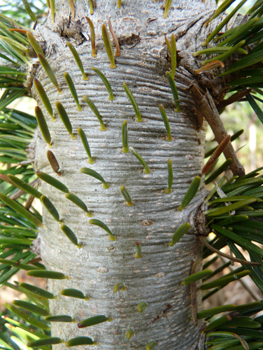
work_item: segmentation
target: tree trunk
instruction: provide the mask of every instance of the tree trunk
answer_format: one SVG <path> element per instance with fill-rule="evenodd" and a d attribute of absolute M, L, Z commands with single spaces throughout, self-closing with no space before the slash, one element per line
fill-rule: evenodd
<path fill-rule="evenodd" d="M 86 203 L 94 218 L 103 221 L 117 238 L 110 242 L 109 236 L 102 228 L 90 224 L 86 213 L 64 197 L 63 193 L 43 182 L 41 188 L 42 193 L 49 197 L 57 208 L 64 223 L 72 229 L 82 245 L 80 249 L 71 243 L 61 230 L 59 224 L 44 209 L 43 218 L 44 228 L 40 230 L 41 255 L 47 269 L 64 272 L 70 279 L 48 281 L 48 289 L 59 297 L 50 303 L 51 315 L 68 314 L 78 321 L 95 315 L 106 315 L 112 321 L 79 330 L 76 323 L 52 323 L 52 336 L 58 336 L 66 340 L 81 335 L 90 336 L 98 342 L 96 349 L 143 349 L 151 341 L 157 341 L 156 349 L 179 350 L 199 349 L 202 321 L 195 325 L 192 319 L 190 288 L 180 284 L 189 275 L 193 261 L 197 261 L 196 272 L 201 268 L 201 247 L 195 235 L 194 216 L 203 200 L 206 191 L 201 189 L 189 206 L 182 211 L 177 209 L 193 178 L 200 173 L 203 165 L 205 126 L 199 131 L 193 110 L 194 103 L 188 95 L 187 88 L 193 80 L 193 70 L 198 68 L 191 54 L 205 38 L 206 29 L 202 27 L 213 11 L 214 1 L 173 1 L 167 19 L 163 19 L 162 3 L 134 1 L 124 1 L 120 10 L 113 1 L 98 1 L 92 18 L 96 34 L 97 57 L 92 59 L 88 25 L 85 16 L 90 15 L 86 2 L 77 0 L 76 5 L 76 18 L 69 20 L 69 6 L 67 1 L 56 1 L 57 11 L 53 26 L 50 17 L 44 26 L 38 28 L 46 44 L 45 54 L 55 73 L 63 92 L 60 96 L 40 65 L 30 78 L 37 77 L 42 83 L 54 108 L 55 101 L 60 101 L 64 106 L 70 118 L 76 138 L 72 140 L 56 112 L 56 123 L 46 114 L 53 142 L 52 149 L 62 169 L 62 174 L 59 178 L 51 169 L 45 153 L 49 148 L 44 142 L 39 132 L 36 141 L 35 169 L 43 171 L 57 178 Z M 171 68 L 164 36 L 174 33 L 176 37 L 180 60 L 176 74 L 176 84 L 179 95 L 181 112 L 176 114 L 173 98 L 165 73 Z M 111 69 L 101 35 L 101 26 L 109 16 L 121 46 L 121 56 L 116 58 L 117 69 Z M 122 122 L 128 120 L 129 145 L 135 148 L 150 166 L 150 174 L 145 174 L 139 160 L 130 152 L 126 154 L 122 152 Z M 83 110 L 78 112 L 63 75 L 67 71 L 74 81 Z M 168 246 L 177 227 L 186 222 L 190 222 L 193 228 L 173 247 Z M 85 82 L 65 41 L 71 41 L 79 53 L 89 80 Z M 123 81 L 129 86 L 141 110 L 143 121 L 137 123 L 132 105 L 123 88 Z M 92 66 L 99 68 L 111 83 L 115 100 L 110 102 L 102 80 L 91 70 Z M 97 118 L 83 99 L 83 95 L 90 97 L 102 115 L 107 131 L 101 131 Z M 89 297 L 88 301 L 61 296 L 60 291 L 64 288 L 77 288 Z M 77 132 L 79 126 L 86 134 L 95 163 L 91 165 Z M 79 172 L 82 167 L 91 168 L 101 174 L 110 187 L 106 190 L 98 180 Z M 172 138 L 171 143 L 166 140 L 166 131 L 158 107 L 159 103 L 164 106 L 170 123 Z M 168 173 L 167 162 L 170 157 L 172 161 L 174 179 L 171 193 L 167 194 Z M 123 184 L 129 192 L 135 205 L 127 206 L 120 190 Z M 142 255 L 140 259 L 135 258 L 137 240 L 141 245 Z M 146 302 L 149 306 L 141 314 L 137 308 L 139 302 Z M 113 288 L 118 283 L 123 283 L 127 289 L 114 293 Z M 128 340 L 125 333 L 132 327 L 136 335 Z M 45 113 L 44 106 L 33 88 L 33 95 Z M 201 309 L 201 296 L 198 291 L 197 304 Z M 62 349 L 65 345 L 59 344 L 55 349 Z M 77 349 L 88 349 L 90 346 L 81 346 Z"/>

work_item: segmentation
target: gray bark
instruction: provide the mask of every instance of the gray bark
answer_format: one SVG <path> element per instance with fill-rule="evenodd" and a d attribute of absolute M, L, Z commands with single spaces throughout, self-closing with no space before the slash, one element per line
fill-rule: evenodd
<path fill-rule="evenodd" d="M 196 270 L 201 268 L 201 247 L 195 235 L 194 215 L 203 200 L 205 191 L 201 189 L 189 206 L 180 213 L 177 209 L 193 178 L 200 173 L 203 165 L 205 126 L 199 132 L 193 111 L 194 103 L 185 91 L 193 79 L 192 72 L 198 67 L 191 55 L 204 39 L 205 31 L 202 26 L 212 13 L 214 1 L 174 1 L 167 20 L 163 19 L 161 4 L 150 1 L 124 1 L 122 9 L 116 9 L 115 1 L 98 1 L 92 20 L 95 26 L 97 45 L 97 57 L 92 59 L 88 27 L 84 16 L 89 14 L 86 1 L 76 1 L 77 18 L 83 22 L 78 28 L 73 21 L 74 38 L 67 39 L 61 36 L 61 26 L 68 21 L 69 8 L 67 1 L 57 1 L 56 23 L 52 25 L 49 18 L 45 25 L 39 28 L 39 39 L 46 41 L 46 54 L 64 93 L 60 96 L 40 65 L 34 73 L 44 86 L 52 104 L 57 100 L 63 104 L 70 118 L 76 138 L 72 140 L 58 116 L 55 123 L 46 115 L 53 141 L 52 149 L 59 162 L 63 172 L 59 178 L 54 174 L 46 159 L 47 146 L 39 133 L 36 140 L 35 167 L 57 178 L 68 186 L 71 192 L 79 196 L 93 213 L 93 217 L 106 223 L 118 240 L 109 242 L 107 233 L 99 227 L 89 224 L 89 219 L 84 212 L 65 198 L 63 193 L 42 182 L 41 190 L 56 206 L 64 223 L 74 231 L 83 246 L 80 250 L 70 242 L 60 229 L 59 225 L 44 209 L 43 216 L 44 227 L 40 233 L 42 259 L 48 269 L 62 272 L 69 276 L 69 280 L 48 281 L 48 289 L 59 297 L 50 306 L 51 314 L 68 314 L 78 321 L 94 315 L 101 314 L 111 317 L 111 321 L 90 328 L 78 329 L 76 324 L 52 324 L 52 335 L 67 340 L 79 335 L 87 335 L 99 341 L 96 349 L 145 349 L 145 344 L 154 339 L 157 343 L 156 349 L 190 350 L 198 348 L 202 326 L 202 321 L 196 326 L 192 322 L 191 301 L 188 286 L 181 286 L 181 282 L 189 275 L 193 260 L 197 261 Z M 164 73 L 170 69 L 164 37 L 173 33 L 176 37 L 181 59 L 176 75 L 176 83 L 180 99 L 181 113 L 175 113 L 172 95 Z M 121 48 L 121 57 L 116 59 L 117 69 L 111 69 L 101 37 L 101 26 L 110 16 L 117 38 L 126 37 Z M 128 120 L 129 145 L 139 151 L 149 165 L 151 173 L 146 176 L 140 163 L 131 153 L 125 154 L 121 151 L 122 147 L 121 127 L 124 120 Z M 85 70 L 89 75 L 89 81 L 83 81 L 79 70 L 66 44 L 66 40 L 72 41 L 81 57 Z M 183 223 L 189 221 L 193 225 L 192 230 L 173 247 L 168 247 L 174 231 Z M 83 109 L 79 113 L 63 77 L 65 71 L 69 72 L 74 81 Z M 136 122 L 133 108 L 122 86 L 123 81 L 127 83 L 137 101 L 143 116 L 143 123 Z M 89 96 L 98 108 L 107 127 L 106 131 L 101 131 L 97 119 L 82 98 L 84 94 Z M 91 70 L 92 66 L 98 67 L 110 81 L 116 99 L 111 102 L 100 78 Z M 88 301 L 63 297 L 58 293 L 64 288 L 76 288 L 81 290 L 89 297 Z M 95 163 L 91 166 L 76 130 L 81 126 L 87 136 Z M 99 181 L 79 172 L 81 167 L 89 167 L 99 172 L 110 185 L 109 189 L 104 189 Z M 166 131 L 157 106 L 164 104 L 171 127 L 172 142 L 165 141 Z M 166 161 L 172 159 L 174 178 L 172 193 L 166 194 L 168 172 Z M 126 205 L 120 191 L 121 184 L 126 186 L 135 204 L 130 207 Z M 135 241 L 140 241 L 142 248 L 142 259 L 134 258 L 136 250 Z M 123 282 L 128 289 L 113 294 L 114 284 Z M 137 306 L 142 300 L 149 304 L 143 313 L 138 313 Z M 136 335 L 128 341 L 125 334 L 130 327 L 134 329 Z M 46 111 L 33 88 L 32 92 L 43 111 Z M 201 296 L 198 291 L 198 308 L 201 309 Z M 132 39 L 132 34 L 139 35 L 140 41 Z M 162 316 L 167 304 L 171 305 L 170 309 Z M 88 349 L 88 346 L 81 346 L 77 349 Z M 55 349 L 65 348 L 63 343 Z"/>

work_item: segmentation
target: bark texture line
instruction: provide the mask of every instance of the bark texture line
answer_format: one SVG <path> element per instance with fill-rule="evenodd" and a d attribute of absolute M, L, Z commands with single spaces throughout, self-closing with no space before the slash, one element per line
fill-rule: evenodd
<path fill-rule="evenodd" d="M 44 210 L 43 218 L 45 227 L 41 232 L 41 255 L 48 269 L 60 271 L 69 276 L 69 280 L 49 282 L 49 289 L 59 297 L 51 303 L 51 314 L 69 314 L 78 321 L 94 315 L 101 314 L 111 317 L 111 321 L 86 329 L 78 329 L 76 324 L 52 324 L 52 336 L 59 336 L 65 340 L 81 335 L 86 335 L 98 340 L 98 350 L 145 349 L 145 344 L 154 339 L 157 343 L 156 349 L 183 350 L 195 349 L 199 340 L 202 324 L 193 325 L 189 287 L 182 287 L 181 283 L 190 273 L 192 261 L 196 259 L 196 272 L 201 267 L 201 245 L 193 234 L 186 235 L 173 248 L 168 245 L 176 229 L 183 223 L 189 221 L 190 214 L 200 206 L 205 191 L 201 190 L 187 208 L 180 213 L 177 209 L 193 178 L 200 173 L 203 165 L 205 125 L 200 132 L 192 111 L 193 102 L 186 91 L 192 70 L 196 69 L 196 64 L 190 68 L 186 65 L 177 69 L 176 81 L 182 113 L 176 113 L 173 98 L 164 73 L 171 67 L 167 59 L 167 49 L 163 46 L 164 34 L 175 32 L 182 52 L 182 61 L 189 63 L 187 52 L 183 53 L 183 47 L 198 47 L 193 32 L 201 33 L 199 40 L 203 40 L 203 24 L 211 11 L 208 6 L 195 1 L 189 2 L 182 1 L 175 4 L 171 13 L 180 13 L 180 18 L 170 17 L 169 22 L 163 20 L 159 4 L 136 1 L 117 12 L 109 1 L 99 3 L 93 18 L 98 37 L 96 58 L 91 58 L 91 43 L 85 40 L 76 48 L 80 55 L 86 72 L 90 77 L 89 81 L 83 81 L 81 75 L 61 33 L 49 24 L 40 30 L 47 43 L 48 58 L 64 93 L 60 96 L 40 66 L 35 76 L 42 82 L 53 106 L 57 100 L 63 104 L 70 118 L 76 139 L 72 140 L 57 114 L 55 124 L 47 114 L 47 120 L 53 141 L 52 149 L 62 169 L 62 174 L 59 178 L 52 170 L 46 159 L 47 146 L 43 146 L 42 135 L 37 137 L 35 168 L 52 175 L 67 185 L 70 191 L 78 196 L 86 203 L 94 218 L 103 221 L 117 238 L 114 242 L 108 240 L 108 234 L 99 227 L 90 224 L 86 214 L 65 198 L 63 193 L 42 182 L 41 190 L 56 206 L 64 223 L 74 231 L 83 247 L 79 249 L 70 242 L 50 215 Z M 132 33 L 139 33 L 139 40 L 130 44 L 125 38 L 121 49 L 121 57 L 116 59 L 117 69 L 109 69 L 110 64 L 100 37 L 100 26 L 109 14 L 118 38 L 128 33 L 128 38 L 135 38 Z M 129 145 L 135 148 L 148 163 L 151 173 L 144 174 L 142 165 L 131 153 L 125 154 L 121 151 L 122 145 L 121 127 L 124 120 L 128 120 Z M 79 112 L 66 84 L 63 74 L 66 70 L 73 78 L 83 110 Z M 122 86 L 123 81 L 129 86 L 141 110 L 143 122 L 136 122 L 134 110 Z M 67 298 L 59 295 L 62 288 L 76 288 L 81 290 L 89 297 L 88 301 Z M 99 68 L 110 81 L 116 100 L 109 101 L 107 92 L 100 78 L 91 70 L 92 66 Z M 83 99 L 85 94 L 94 101 L 108 130 L 101 132 L 98 120 Z M 86 133 L 95 163 L 90 165 L 77 131 L 78 126 Z M 80 172 L 81 167 L 89 167 L 101 174 L 111 187 L 104 189 L 99 181 Z M 172 138 L 171 142 L 166 141 L 166 131 L 158 107 L 160 103 L 164 106 L 170 123 Z M 168 183 L 167 162 L 170 157 L 173 165 L 174 179 L 171 195 L 165 193 Z M 127 206 L 120 190 L 122 184 L 127 188 L 134 203 L 131 207 Z M 135 241 L 140 242 L 142 249 L 142 259 L 135 259 L 136 248 Z M 124 283 L 127 289 L 113 294 L 113 288 L 116 283 Z M 142 300 L 149 305 L 143 313 L 138 313 L 137 306 Z M 187 18 L 186 6 L 197 9 L 194 16 Z M 134 328 L 135 336 L 128 340 L 125 334 L 129 328 Z M 80 1 L 76 3 L 78 13 L 86 4 Z M 201 305 L 201 293 L 197 292 L 197 307 Z M 168 305 L 172 306 L 159 318 L 155 319 Z M 41 107 L 45 110 L 34 89 L 33 93 Z M 62 11 L 57 13 L 58 21 L 64 18 Z M 158 19 L 146 22 L 153 14 Z M 65 345 L 61 344 L 55 348 L 64 349 Z M 150 22 L 155 30 L 149 30 Z M 80 345 L 79 350 L 88 348 Z"/>
<path fill-rule="evenodd" d="M 198 336 L 199 329 L 188 324 L 191 317 L 190 297 L 186 295 L 189 291 L 179 285 L 188 274 L 191 261 L 200 255 L 200 247 L 193 236 L 186 236 L 172 249 L 168 244 L 177 227 L 187 220 L 189 213 L 195 206 L 194 202 L 186 211 L 178 212 L 177 208 L 193 177 L 201 171 L 204 148 L 204 130 L 198 133 L 192 120 L 185 111 L 178 115 L 171 109 L 166 108 L 170 122 L 172 137 L 172 142 L 165 141 L 166 131 L 158 109 L 158 101 L 167 106 L 171 105 L 171 93 L 163 76 L 157 77 L 151 82 L 151 67 L 139 67 L 140 59 L 126 57 L 124 52 L 118 63 L 118 70 L 111 72 L 106 61 L 103 71 L 111 82 L 116 100 L 110 103 L 102 83 L 97 76 L 91 76 L 88 83 L 81 82 L 80 72 L 70 70 L 70 59 L 68 60 L 69 67 L 62 65 L 74 78 L 79 95 L 86 93 L 98 107 L 108 130 L 104 132 L 100 131 L 99 124 L 92 111 L 80 100 L 84 108 L 82 112 L 76 112 L 76 106 L 62 85 L 63 95 L 60 97 L 52 86 L 46 85 L 51 97 L 53 90 L 54 100 L 58 97 L 67 110 L 75 132 L 80 125 L 87 135 L 91 150 L 96 162 L 91 166 L 79 138 L 72 140 L 59 119 L 54 123 L 48 120 L 54 144 L 52 149 L 62 169 L 62 174 L 59 178 L 52 172 L 50 166 L 40 169 L 51 174 L 67 185 L 71 192 L 79 196 L 93 213 L 95 218 L 105 222 L 117 238 L 116 242 L 110 242 L 106 233 L 101 228 L 90 225 L 86 214 L 66 200 L 63 195 L 46 184 L 41 185 L 43 193 L 51 198 L 59 211 L 64 222 L 75 232 L 83 246 L 81 250 L 73 246 L 59 229 L 59 225 L 44 211 L 44 221 L 46 228 L 41 236 L 41 255 L 50 268 L 63 272 L 70 276 L 70 281 L 51 283 L 49 288 L 57 294 L 63 288 L 77 287 L 91 298 L 86 302 L 81 301 L 74 303 L 65 298 L 53 303 L 51 309 L 53 314 L 69 314 L 78 320 L 97 314 L 105 314 L 112 317 L 112 321 L 89 330 L 88 334 L 95 337 L 100 341 L 100 349 L 108 348 L 102 344 L 112 344 L 112 349 L 129 348 L 143 349 L 150 339 L 158 339 L 158 344 L 167 348 L 188 349 Z M 121 126 L 124 119 L 128 120 L 129 144 L 139 151 L 147 162 L 152 172 L 148 175 L 144 174 L 142 166 L 131 153 L 126 154 L 122 153 Z M 122 81 L 126 81 L 132 90 L 142 112 L 143 123 L 136 122 L 133 109 L 122 87 Z M 79 172 L 81 167 L 90 167 L 100 173 L 111 186 L 106 191 L 98 181 Z M 168 182 L 167 161 L 172 158 L 174 177 L 173 191 L 169 196 L 165 192 Z M 76 325 L 53 327 L 53 334 L 65 338 L 76 329 Z M 128 207 L 120 192 L 121 184 L 126 186 L 134 202 L 134 206 Z M 172 308 L 163 319 L 147 326 L 165 307 L 166 303 L 171 304 Z M 123 282 L 128 289 L 124 292 L 113 293 L 114 284 Z M 142 244 L 142 259 L 135 259 L 134 255 L 136 251 L 135 240 Z M 125 338 L 125 333 L 129 327 L 135 328 L 136 336 L 128 342 Z M 139 314 L 136 307 L 142 301 L 147 302 L 149 306 L 143 314 Z M 87 333 L 86 329 L 77 331 L 79 336 Z M 186 324 L 190 332 L 186 337 Z M 131 67 L 135 73 L 129 74 Z"/>

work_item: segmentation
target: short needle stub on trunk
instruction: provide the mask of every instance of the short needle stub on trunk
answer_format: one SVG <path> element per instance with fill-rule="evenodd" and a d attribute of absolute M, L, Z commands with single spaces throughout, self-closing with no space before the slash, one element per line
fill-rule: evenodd
<path fill-rule="evenodd" d="M 145 174 L 149 174 L 150 172 L 150 170 L 148 165 L 141 155 L 132 147 L 129 147 L 129 151 L 139 160 L 142 165 L 143 165 Z"/>
<path fill-rule="evenodd" d="M 87 20 L 89 24 L 90 29 L 91 45 L 92 51 L 91 55 L 92 57 L 96 57 L 97 56 L 95 42 L 95 33 L 94 26 L 92 20 L 88 17 L 86 17 Z"/>
<path fill-rule="evenodd" d="M 40 53 L 38 53 L 38 57 L 41 64 L 53 85 L 57 88 L 59 94 L 62 94 L 62 91 L 59 86 L 57 80 L 53 71 L 46 58 Z"/>
<path fill-rule="evenodd" d="M 169 194 L 171 193 L 172 186 L 173 180 L 173 172 L 172 165 L 172 161 L 169 157 L 167 164 L 168 164 L 168 188 L 166 189 L 166 193 Z"/>
<path fill-rule="evenodd" d="M 39 95 L 47 111 L 51 117 L 53 122 L 55 120 L 52 107 L 49 99 L 42 85 L 39 80 L 35 78 L 33 81 Z"/>
<path fill-rule="evenodd" d="M 47 153 L 47 158 L 53 170 L 56 174 L 60 176 L 61 174 L 60 167 L 58 162 L 54 154 L 51 150 L 48 150 Z"/>
<path fill-rule="evenodd" d="M 67 45 L 72 53 L 73 56 L 82 74 L 82 79 L 85 81 L 89 79 L 89 77 L 85 74 L 82 62 L 78 53 L 75 48 L 72 44 L 73 43 L 67 42 Z"/>
<path fill-rule="evenodd" d="M 35 109 L 35 115 L 41 132 L 44 139 L 49 145 L 51 148 L 51 137 L 48 126 L 46 122 L 45 118 L 41 109 L 39 108 L 41 107 L 36 106 Z"/>
<path fill-rule="evenodd" d="M 128 129 L 127 124 L 128 124 L 127 120 L 125 120 L 122 125 L 122 142 L 123 146 L 122 151 L 123 153 L 127 153 L 129 152 L 128 141 Z"/>
<path fill-rule="evenodd" d="M 140 110 L 136 101 L 131 91 L 125 82 L 124 84 L 123 82 L 123 87 L 132 104 L 133 107 L 137 118 L 136 121 L 138 122 L 142 122 L 142 118 Z"/>
<path fill-rule="evenodd" d="M 102 36 L 105 48 L 109 59 L 111 64 L 110 67 L 110 68 L 115 69 L 116 67 L 114 54 L 112 44 L 110 40 L 110 38 L 105 24 L 103 24 L 102 27 Z"/>
<path fill-rule="evenodd" d="M 82 128 L 81 129 L 79 126 L 78 131 L 80 137 L 85 150 L 88 156 L 88 161 L 91 165 L 92 164 L 94 163 L 94 159 L 92 158 L 90 149 L 88 141 L 86 136 Z"/>

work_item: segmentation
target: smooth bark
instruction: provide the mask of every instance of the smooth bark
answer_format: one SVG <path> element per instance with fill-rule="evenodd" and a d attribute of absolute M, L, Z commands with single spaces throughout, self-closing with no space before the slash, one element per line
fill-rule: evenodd
<path fill-rule="evenodd" d="M 98 340 L 97 349 L 145 349 L 145 344 L 154 339 L 157 343 L 156 349 L 176 349 L 185 350 L 203 348 L 201 337 L 202 321 L 195 327 L 192 318 L 190 288 L 180 284 L 190 273 L 192 262 L 196 261 L 196 272 L 201 266 L 201 246 L 195 235 L 194 215 L 203 200 L 206 191 L 201 189 L 189 206 L 180 213 L 177 209 L 193 178 L 200 173 L 203 165 L 205 126 L 199 131 L 194 112 L 195 104 L 189 96 L 187 90 L 194 78 L 193 71 L 199 67 L 190 53 L 198 49 L 208 30 L 202 27 L 213 11 L 214 1 L 174 1 L 168 15 L 168 20 L 164 20 L 161 4 L 150 1 L 124 1 L 120 10 L 113 1 L 97 1 L 97 7 L 92 18 L 96 34 L 97 57 L 92 59 L 88 24 L 85 18 L 89 11 L 86 1 L 76 1 L 76 22 L 68 23 L 69 7 L 68 2 L 58 1 L 55 25 L 51 25 L 50 18 L 45 25 L 39 28 L 39 38 L 46 42 L 46 56 L 55 72 L 64 94 L 60 95 L 50 82 L 41 66 L 37 67 L 28 80 L 35 76 L 42 82 L 54 109 L 55 101 L 61 101 L 70 117 L 76 139 L 72 140 L 57 114 L 55 122 L 46 114 L 53 142 L 52 149 L 62 169 L 62 174 L 59 178 L 47 163 L 46 152 L 49 148 L 38 133 L 36 140 L 35 169 L 47 172 L 67 185 L 71 192 L 79 196 L 93 213 L 93 217 L 105 223 L 117 238 L 114 242 L 110 241 L 106 232 L 99 227 L 89 224 L 89 219 L 84 212 L 65 198 L 63 193 L 42 182 L 41 190 L 56 206 L 64 223 L 74 231 L 83 246 L 80 250 L 70 242 L 60 229 L 59 224 L 44 210 L 44 229 L 40 231 L 41 256 L 48 269 L 60 271 L 69 276 L 69 280 L 47 282 L 49 290 L 58 295 L 58 300 L 51 302 L 51 315 L 66 314 L 73 316 L 78 321 L 94 315 L 101 314 L 111 317 L 111 321 L 86 329 L 78 329 L 75 323 L 52 325 L 52 336 L 58 336 L 66 340 L 79 335 L 87 335 Z M 180 61 L 175 77 L 180 100 L 181 112 L 176 114 L 172 95 L 165 74 L 170 68 L 164 35 L 176 35 Z M 121 45 L 121 56 L 116 59 L 117 69 L 111 69 L 101 37 L 101 25 L 107 22 L 108 15 Z M 131 153 L 123 154 L 121 128 L 123 120 L 128 120 L 129 145 L 135 148 L 144 157 L 152 173 L 145 174 L 139 161 Z M 190 220 L 193 229 L 173 247 L 168 247 L 173 234 L 180 225 Z M 91 78 L 85 82 L 66 44 L 67 39 L 73 43 L 81 57 L 85 71 Z M 62 74 L 66 71 L 70 74 L 75 84 L 83 110 L 79 113 Z M 123 82 L 127 84 L 135 97 L 142 114 L 143 122 L 138 123 L 132 106 L 122 86 Z M 110 81 L 116 100 L 109 101 L 107 92 L 100 78 L 91 70 L 92 66 L 99 68 Z M 95 163 L 91 166 L 76 130 L 80 126 L 86 133 Z M 58 294 L 64 288 L 78 288 L 89 297 L 88 301 L 63 297 Z M 90 97 L 103 117 L 107 130 L 101 132 L 98 120 L 83 99 L 83 95 Z M 110 187 L 105 190 L 99 181 L 79 172 L 82 167 L 92 168 L 102 175 Z M 172 138 L 171 142 L 166 141 L 166 131 L 158 107 L 160 103 L 164 106 L 170 123 Z M 167 160 L 172 159 L 174 178 L 171 195 L 165 193 L 168 183 Z M 134 203 L 131 207 L 127 206 L 120 190 L 121 184 L 127 188 Z M 135 241 L 141 242 L 142 259 L 135 259 L 136 248 Z M 121 282 L 128 288 L 124 291 L 113 292 L 114 285 Z M 142 300 L 149 305 L 143 313 L 138 313 L 137 306 Z M 134 329 L 135 335 L 129 341 L 125 334 L 130 327 Z M 197 308 L 201 308 L 201 294 L 197 292 Z M 41 107 L 46 111 L 33 88 L 32 92 Z M 59 344 L 55 349 L 64 349 L 65 345 Z M 213 88 L 220 90 L 220 83 Z M 87 345 L 77 349 L 89 349 Z"/>

